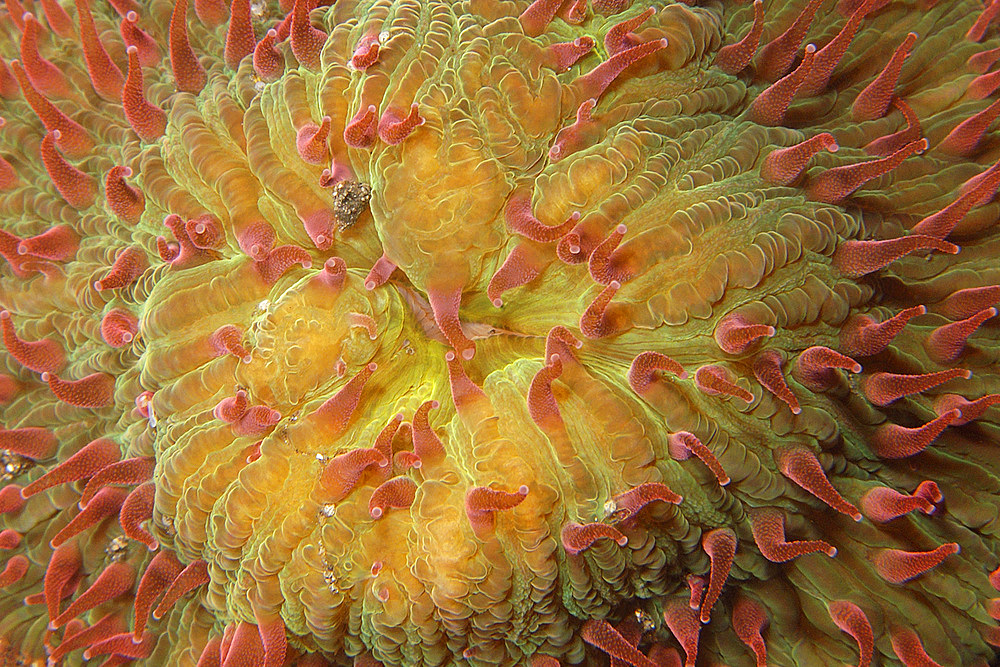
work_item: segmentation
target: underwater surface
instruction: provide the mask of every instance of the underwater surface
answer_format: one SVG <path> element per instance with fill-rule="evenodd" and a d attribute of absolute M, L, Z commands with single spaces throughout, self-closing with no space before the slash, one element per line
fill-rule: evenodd
<path fill-rule="evenodd" d="M 0 20 L 0 665 L 397 666 L 986 666 L 998 654 L 1000 607 L 1000 225 L 1000 0 L 690 0 L 462 0 L 3 0 Z"/>

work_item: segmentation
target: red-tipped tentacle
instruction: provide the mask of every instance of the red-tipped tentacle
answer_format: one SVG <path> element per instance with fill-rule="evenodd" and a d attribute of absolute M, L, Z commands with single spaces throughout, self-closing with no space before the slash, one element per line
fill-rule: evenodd
<path fill-rule="evenodd" d="M 256 42 L 251 19 L 250 0 L 232 0 L 230 8 L 230 17 L 225 38 L 224 55 L 224 61 L 229 68 L 234 71 L 238 70 L 240 62 L 246 57 L 254 53 Z"/>
<path fill-rule="evenodd" d="M 46 134 L 40 144 L 40 151 L 43 164 L 55 188 L 65 201 L 74 208 L 81 209 L 89 207 L 94 203 L 97 193 L 97 183 L 92 177 L 69 163 L 57 150 L 56 145 L 61 138 L 61 130 L 56 129 Z"/>
<path fill-rule="evenodd" d="M 561 543 L 568 554 L 575 555 L 589 548 L 599 539 L 610 539 L 616 542 L 621 548 L 627 544 L 627 537 L 615 528 L 607 524 L 599 523 L 580 524 L 575 522 L 567 522 L 563 527 L 561 533 Z"/>
<path fill-rule="evenodd" d="M 713 65 L 732 75 L 736 75 L 745 69 L 753 58 L 757 51 L 763 31 L 763 25 L 764 13 L 762 0 L 754 0 L 753 7 L 754 13 L 753 22 L 750 29 L 745 36 L 736 43 L 725 46 L 719 50 Z"/>
<path fill-rule="evenodd" d="M 731 480 L 713 452 L 692 433 L 681 431 L 670 435 L 668 442 L 669 455 L 678 460 L 684 460 L 693 454 L 709 468 L 721 486 L 727 486 Z"/>
<path fill-rule="evenodd" d="M 872 403 L 879 406 L 886 406 L 903 397 L 929 390 L 953 379 L 962 378 L 968 379 L 972 374 L 966 369 L 952 369 L 933 373 L 913 375 L 909 375 L 880 372 L 872 374 L 862 384 L 862 390 L 867 399 Z"/>
<path fill-rule="evenodd" d="M 938 566 L 946 557 L 961 552 L 958 543 L 946 543 L 930 551 L 920 552 L 912 552 L 895 549 L 883 549 L 876 553 L 871 559 L 876 571 L 885 580 L 894 584 L 902 584 Z"/>
<path fill-rule="evenodd" d="M 916 455 L 925 449 L 950 425 L 961 417 L 961 412 L 957 410 L 951 410 L 919 427 L 909 428 L 892 423 L 886 423 L 877 429 L 870 441 L 871 450 L 881 458 L 892 459 L 905 458 Z"/>
<path fill-rule="evenodd" d="M 752 364 L 752 370 L 759 383 L 772 394 L 787 405 L 793 414 L 801 414 L 801 409 L 798 400 L 788 386 L 782 370 L 783 360 L 781 353 L 774 350 L 766 350 L 755 357 Z"/>
<path fill-rule="evenodd" d="M 965 319 L 937 327 L 925 340 L 924 345 L 929 357 L 938 363 L 944 364 L 953 362 L 959 358 L 965 349 L 968 338 L 987 320 L 997 315 L 997 308 L 989 307 Z"/>
<path fill-rule="evenodd" d="M 627 380 L 632 390 L 641 395 L 655 380 L 658 371 L 667 371 L 683 379 L 687 379 L 687 373 L 679 363 L 662 353 L 648 351 L 640 354 L 633 359 L 628 372 Z"/>
<path fill-rule="evenodd" d="M 917 38 L 916 34 L 911 32 L 906 36 L 901 44 L 897 48 L 880 74 L 864 89 L 859 93 L 852 106 L 852 115 L 855 121 L 872 120 L 883 117 L 886 113 L 895 94 L 895 87 L 905 60 L 912 50 Z"/>
<path fill-rule="evenodd" d="M 169 36 L 168 45 L 171 67 L 178 90 L 194 94 L 198 94 L 207 83 L 207 75 L 204 68 L 199 61 L 190 44 L 187 25 L 187 10 L 188 0 L 175 0 L 169 26 Z"/>
<path fill-rule="evenodd" d="M 749 117 L 760 125 L 775 126 L 781 125 L 790 104 L 809 78 L 811 74 L 816 48 L 813 44 L 808 44 L 802 61 L 796 69 L 777 81 L 758 95 L 751 104 L 749 110 Z"/>
<path fill-rule="evenodd" d="M 142 71 L 137 48 L 130 45 L 127 49 L 128 61 L 128 71 L 124 86 L 122 99 L 123 109 L 126 120 L 136 133 L 140 139 L 148 143 L 156 140 L 164 134 L 167 122 L 166 113 L 161 109 L 150 103 L 145 96 Z"/>
<path fill-rule="evenodd" d="M 957 245 L 931 236 L 917 235 L 911 235 L 885 240 L 852 240 L 841 243 L 835 252 L 833 258 L 833 265 L 845 275 L 851 277 L 860 277 L 882 269 L 899 259 L 915 251 L 931 249 L 950 254 L 956 254 L 960 251 Z"/>
<path fill-rule="evenodd" d="M 727 528 L 718 528 L 705 533 L 702 539 L 702 546 L 710 559 L 710 570 L 708 587 L 705 592 L 700 612 L 700 619 L 702 623 L 708 623 L 710 619 L 712 610 L 721 593 L 729 574 L 735 554 L 737 545 L 737 538 L 735 533 Z"/>
<path fill-rule="evenodd" d="M 916 495 L 907 495 L 885 486 L 876 486 L 866 493 L 861 499 L 859 503 L 863 512 L 870 520 L 880 523 L 884 523 L 914 511 L 920 511 L 926 514 L 932 513 L 935 509 L 933 504 L 926 498 Z"/>
<path fill-rule="evenodd" d="M 528 493 L 527 485 L 523 485 L 515 492 L 510 492 L 484 487 L 473 487 L 468 490 L 465 497 L 465 507 L 467 516 L 476 535 L 482 539 L 489 536 L 494 526 L 496 512 L 511 509 L 517 506 L 524 500 Z"/>
<path fill-rule="evenodd" d="M 832 168 L 821 173 L 810 183 L 808 191 L 812 199 L 827 203 L 837 203 L 848 197 L 868 182 L 891 171 L 897 167 L 906 159 L 927 149 L 928 143 L 926 139 L 920 139 L 907 144 L 888 156 L 874 160 Z"/>
<path fill-rule="evenodd" d="M 785 562 L 809 554 L 822 552 L 833 558 L 837 553 L 837 549 L 827 542 L 819 540 L 787 541 L 785 537 L 785 517 L 778 509 L 770 508 L 758 508 L 750 511 L 751 528 L 754 540 L 762 555 L 770 561 L 778 563 Z"/>
<path fill-rule="evenodd" d="M 874 634 L 870 623 L 864 612 L 855 604 L 848 601 L 840 600 L 829 602 L 827 606 L 831 617 L 835 624 L 844 632 L 854 638 L 858 645 L 860 654 L 858 667 L 871 667 L 874 650 Z"/>
<path fill-rule="evenodd" d="M 102 98 L 110 102 L 120 102 L 122 98 L 122 91 L 124 83 L 124 78 L 120 70 L 111 58 L 98 36 L 88 0 L 75 0 L 83 53 L 88 73 L 95 92 Z"/>
<path fill-rule="evenodd" d="M 811 451 L 801 448 L 782 449 L 776 456 L 780 471 L 785 476 L 797 485 L 833 509 L 857 521 L 862 520 L 862 515 L 854 505 L 845 500 L 837 490 L 833 487 L 815 454 Z"/>
<path fill-rule="evenodd" d="M 790 185 L 796 182 L 805 170 L 811 158 L 822 150 L 837 152 L 840 148 L 831 134 L 825 132 L 816 135 L 800 143 L 790 147 L 771 151 L 765 159 L 761 167 L 761 177 L 771 183 L 778 185 Z"/>
<path fill-rule="evenodd" d="M 617 659 L 635 667 L 656 667 L 656 665 L 623 637 L 621 633 L 609 624 L 605 619 L 590 619 L 584 623 L 580 630 L 582 639 L 587 643 L 601 650 L 613 659 Z"/>
<path fill-rule="evenodd" d="M 53 373 L 44 372 L 41 377 L 42 381 L 47 382 L 54 395 L 63 402 L 76 407 L 87 408 L 100 408 L 112 405 L 114 401 L 115 378 L 108 374 L 100 372 L 94 373 L 74 381 L 62 380 Z"/>
<path fill-rule="evenodd" d="M 728 369 L 714 365 L 707 365 L 699 368 L 695 374 L 695 382 L 698 389 L 708 395 L 723 395 L 741 399 L 749 404 L 754 400 L 754 396 L 747 390 L 735 384 L 734 377 Z"/>

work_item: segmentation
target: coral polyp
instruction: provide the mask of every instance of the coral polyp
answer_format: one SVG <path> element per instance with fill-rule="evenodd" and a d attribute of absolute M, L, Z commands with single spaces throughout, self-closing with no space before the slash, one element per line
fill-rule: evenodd
<path fill-rule="evenodd" d="M 987 665 L 1000 647 L 1000 575 L 997 334 L 1000 143 L 990 127 L 999 115 L 1000 5 L 960 0 L 780 0 L 747 2 L 326 0 L 7 0 L 0 12 L 0 420 L 0 644 L 5 664 L 352 665 Z"/>

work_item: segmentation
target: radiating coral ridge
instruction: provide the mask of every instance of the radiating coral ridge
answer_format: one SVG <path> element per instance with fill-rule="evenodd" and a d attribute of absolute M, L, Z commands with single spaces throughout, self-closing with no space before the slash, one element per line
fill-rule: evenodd
<path fill-rule="evenodd" d="M 1000 141 L 992 127 L 1000 112 L 1000 0 L 701 0 L 655 3 L 638 0 L 149 0 L 6 0 L 0 10 L 0 555 L 0 653 L 3 664 L 262 666 L 614 665 L 659 666 L 989 665 L 1000 645 L 1000 435 L 997 306 L 1000 301 Z"/>

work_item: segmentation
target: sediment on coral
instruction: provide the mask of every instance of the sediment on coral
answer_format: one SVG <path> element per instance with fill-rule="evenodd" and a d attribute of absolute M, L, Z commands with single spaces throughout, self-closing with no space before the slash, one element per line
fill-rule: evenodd
<path fill-rule="evenodd" d="M 971 0 L 809 0 L 649 2 L 638 0 L 6 0 L 0 8 L 0 647 L 3 664 L 210 665 L 734 665 L 989 665 L 1000 645 L 998 262 L 1000 3 Z"/>

